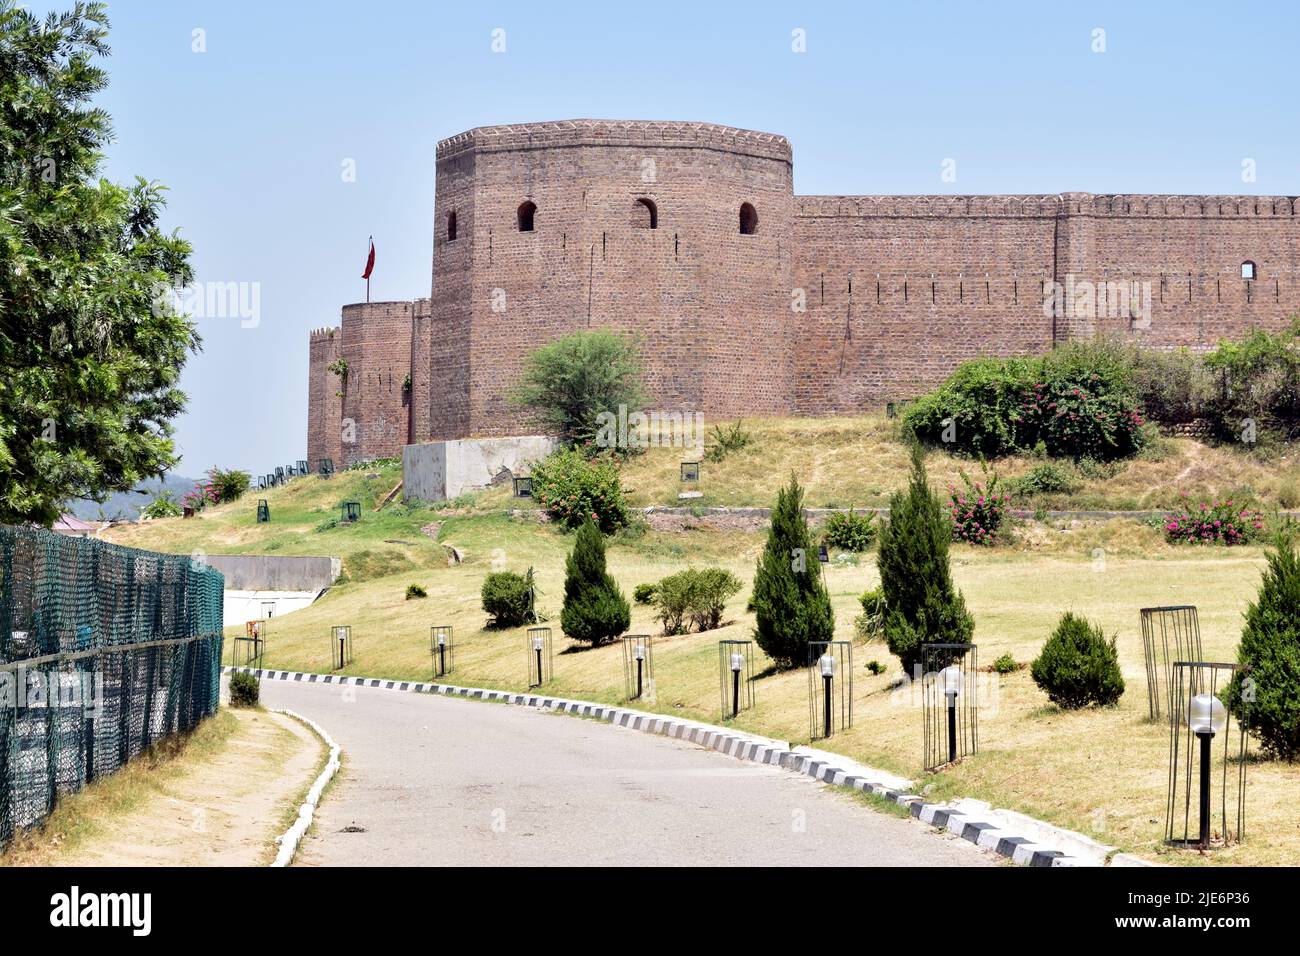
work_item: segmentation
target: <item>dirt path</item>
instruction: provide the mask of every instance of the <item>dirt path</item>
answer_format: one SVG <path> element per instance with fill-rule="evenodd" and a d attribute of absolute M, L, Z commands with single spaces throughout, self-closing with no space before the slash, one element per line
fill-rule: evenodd
<path fill-rule="evenodd" d="M 239 725 L 217 752 L 200 756 L 180 755 L 173 773 L 157 774 L 145 782 L 146 792 L 125 814 L 95 820 L 95 832 L 68 848 L 33 847 L 39 865 L 98 866 L 234 866 L 267 865 L 274 857 L 274 840 L 291 822 L 292 810 L 310 785 L 324 750 L 318 738 L 300 722 L 280 714 L 230 709 Z"/>

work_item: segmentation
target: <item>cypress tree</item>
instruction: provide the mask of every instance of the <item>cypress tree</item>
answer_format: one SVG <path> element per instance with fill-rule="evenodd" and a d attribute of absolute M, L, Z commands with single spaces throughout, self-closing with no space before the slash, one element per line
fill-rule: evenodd
<path fill-rule="evenodd" d="M 1289 531 L 1283 531 L 1267 556 L 1267 564 L 1256 601 L 1249 605 L 1238 651 L 1238 662 L 1252 668 L 1246 678 L 1235 677 L 1227 689 L 1226 699 L 1239 720 L 1260 739 L 1265 753 L 1289 761 L 1300 757 L 1300 563 Z"/>
<path fill-rule="evenodd" d="M 576 532 L 573 549 L 567 559 L 561 625 L 563 632 L 572 638 L 595 645 L 601 644 L 626 631 L 630 624 L 630 606 L 606 567 L 604 538 L 596 524 L 588 519 Z"/>
<path fill-rule="evenodd" d="M 939 499 L 929 485 L 921 446 L 912 445 L 912 468 L 908 488 L 891 496 L 889 520 L 881 530 L 877 563 L 886 602 L 885 636 L 890 652 L 898 657 L 909 677 L 921 659 L 921 643 L 969 643 L 975 624 L 965 605 L 964 598 L 953 586 L 949 562 L 949 546 L 952 532 Z"/>
<path fill-rule="evenodd" d="M 751 603 L 756 615 L 755 639 L 761 649 L 783 669 L 806 663 L 808 642 L 832 640 L 834 619 L 829 597 L 821 577 L 816 551 L 803 512 L 803 492 L 793 474 L 789 485 L 779 491 L 764 551 L 757 564 Z"/>

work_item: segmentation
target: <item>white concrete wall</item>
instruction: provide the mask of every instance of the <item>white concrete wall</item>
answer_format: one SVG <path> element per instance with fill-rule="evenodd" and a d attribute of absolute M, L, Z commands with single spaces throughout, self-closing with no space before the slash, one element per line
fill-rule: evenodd
<path fill-rule="evenodd" d="M 499 476 L 508 481 L 515 475 L 526 474 L 528 464 L 548 455 L 560 445 L 555 439 L 545 436 L 516 436 L 501 438 L 464 439 L 405 446 L 403 453 L 403 496 L 408 500 L 439 501 L 453 499 L 464 492 L 487 487 Z"/>
<path fill-rule="evenodd" d="M 267 617 L 279 617 L 311 605 L 322 592 L 318 590 L 302 591 L 280 591 L 234 590 L 226 589 L 224 593 L 223 612 L 223 626 L 227 627 Z M 269 604 L 271 614 L 265 613 Z"/>

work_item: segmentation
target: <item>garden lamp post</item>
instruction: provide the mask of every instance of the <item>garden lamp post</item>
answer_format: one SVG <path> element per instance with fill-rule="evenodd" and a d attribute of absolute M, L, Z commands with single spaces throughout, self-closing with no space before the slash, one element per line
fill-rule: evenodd
<path fill-rule="evenodd" d="M 544 638 L 540 635 L 533 637 L 533 649 L 536 655 L 538 679 L 539 685 L 542 681 L 543 672 L 542 667 L 542 656 L 544 644 Z"/>
<path fill-rule="evenodd" d="M 1201 846 L 1208 846 L 1210 837 L 1210 780 L 1211 748 L 1213 737 L 1226 726 L 1227 712 L 1221 701 L 1212 694 L 1198 694 L 1191 699 L 1188 718 L 1190 730 L 1198 737 L 1200 748 L 1199 833 Z"/>
<path fill-rule="evenodd" d="M 821 655 L 819 661 L 821 674 L 823 679 L 824 691 L 824 737 L 830 737 L 832 732 L 832 687 L 835 671 L 835 657 L 829 653 Z"/>
<path fill-rule="evenodd" d="M 446 634 L 440 632 L 437 636 L 437 644 L 439 656 L 439 674 L 442 675 L 446 673 L 446 647 L 447 639 Z"/>
<path fill-rule="evenodd" d="M 733 719 L 738 715 L 739 705 L 740 683 L 741 672 L 744 665 L 744 655 L 737 650 L 730 655 L 730 667 L 732 674 L 733 703 L 732 714 Z"/>
<path fill-rule="evenodd" d="M 961 691 L 962 679 L 962 672 L 959 665 L 951 665 L 942 671 L 940 676 L 944 689 L 947 706 L 947 719 L 949 762 L 955 762 L 957 757 L 957 698 Z"/>
<path fill-rule="evenodd" d="M 339 663 L 339 668 L 345 666 L 345 633 L 341 628 L 336 631 L 338 641 Z"/>
<path fill-rule="evenodd" d="M 646 652 L 644 644 L 638 641 L 634 644 L 633 651 L 633 656 L 636 663 L 637 676 L 636 681 L 636 698 L 640 700 L 643 690 L 643 668 Z"/>

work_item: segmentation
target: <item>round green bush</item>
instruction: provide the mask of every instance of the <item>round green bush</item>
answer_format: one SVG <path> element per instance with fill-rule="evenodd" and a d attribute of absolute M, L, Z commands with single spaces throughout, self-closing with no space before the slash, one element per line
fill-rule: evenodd
<path fill-rule="evenodd" d="M 1126 687 L 1119 666 L 1115 637 L 1107 641 L 1101 628 L 1067 611 L 1031 666 L 1031 675 L 1036 685 L 1046 693 L 1052 702 L 1063 708 L 1078 709 L 1093 703 L 1106 706 L 1116 704 Z"/>
<path fill-rule="evenodd" d="M 238 671 L 231 674 L 229 685 L 231 705 L 237 707 L 254 707 L 258 705 L 260 696 L 260 683 L 257 677 L 250 673 Z"/>
<path fill-rule="evenodd" d="M 637 604 L 646 605 L 653 603 L 657 590 L 657 584 L 643 583 L 636 586 L 633 594 L 634 600 Z"/>
<path fill-rule="evenodd" d="M 412 583 L 407 586 L 405 593 L 405 600 L 427 598 L 427 592 L 422 586 L 416 583 Z"/>
<path fill-rule="evenodd" d="M 513 572 L 492 572 L 486 576 L 481 587 L 481 608 L 490 615 L 488 626 L 495 628 L 515 627 L 535 621 L 534 610 L 533 588 L 530 577 Z"/>

